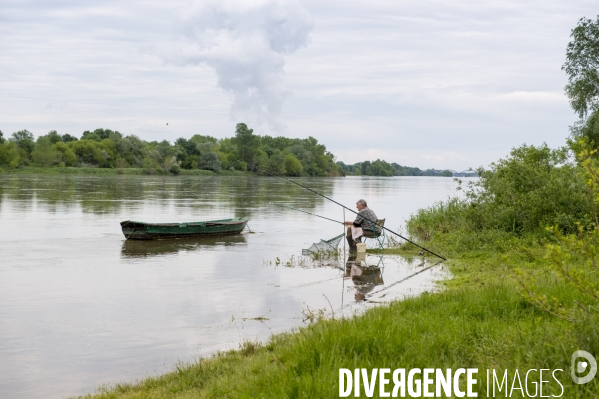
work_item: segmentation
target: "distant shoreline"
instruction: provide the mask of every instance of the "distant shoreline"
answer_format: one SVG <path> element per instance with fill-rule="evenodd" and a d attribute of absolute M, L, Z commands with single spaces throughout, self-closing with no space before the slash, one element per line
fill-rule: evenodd
<path fill-rule="evenodd" d="M 77 175 L 129 175 L 160 176 L 250 176 L 269 177 L 269 176 L 253 172 L 234 170 L 223 170 L 216 172 L 210 170 L 192 169 L 180 169 L 177 174 L 150 169 L 140 168 L 110 168 L 88 167 L 46 167 L 22 166 L 17 168 L 0 169 L 0 174 L 49 174 L 56 175 L 60 174 Z M 322 176 L 325 177 L 382 177 L 388 178 L 395 177 L 452 177 L 450 176 L 434 176 L 430 175 L 414 176 L 386 176 L 352 175 L 344 176 Z M 295 177 L 283 176 L 286 178 L 299 178 Z M 310 176 L 298 176 L 300 177 L 312 177 Z"/>
<path fill-rule="evenodd" d="M 204 170 L 196 169 L 194 170 L 180 169 L 178 174 L 174 174 L 170 172 L 164 172 L 151 169 L 137 168 L 109 168 L 87 167 L 32 167 L 29 166 L 12 169 L 0 169 L 0 174 L 65 174 L 74 175 L 78 174 L 97 175 L 138 175 L 171 176 L 215 176 L 239 176 L 250 175 L 250 173 L 236 170 L 232 171 L 225 170 L 218 172 L 214 172 L 210 170 Z"/>

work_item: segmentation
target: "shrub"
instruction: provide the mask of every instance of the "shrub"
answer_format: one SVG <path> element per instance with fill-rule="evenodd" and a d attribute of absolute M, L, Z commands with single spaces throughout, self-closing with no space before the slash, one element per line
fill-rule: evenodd
<path fill-rule="evenodd" d="M 37 142 L 32 153 L 32 158 L 35 163 L 39 166 L 45 167 L 52 166 L 56 162 L 57 158 L 57 152 L 53 148 L 50 138 L 43 136 L 38 138 Z"/>
<path fill-rule="evenodd" d="M 510 156 L 492 164 L 489 171 L 479 171 L 480 179 L 469 185 L 464 198 L 454 198 L 420 211 L 407 222 L 408 233 L 421 240 L 440 239 L 450 233 L 462 232 L 463 235 L 453 234 L 452 239 L 460 237 L 466 240 L 496 241 L 500 237 L 507 240 L 509 235 L 522 236 L 528 233 L 538 233 L 546 236 L 545 226 L 556 226 L 561 231 L 567 233 L 576 231 L 579 223 L 585 226 L 592 224 L 592 205 L 580 166 L 570 162 L 565 149 L 552 150 L 545 145 L 538 147 L 524 145 L 511 151 Z"/>

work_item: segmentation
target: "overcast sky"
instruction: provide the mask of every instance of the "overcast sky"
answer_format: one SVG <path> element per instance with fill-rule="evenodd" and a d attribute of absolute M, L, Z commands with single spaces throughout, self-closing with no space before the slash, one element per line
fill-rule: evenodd
<path fill-rule="evenodd" d="M 170 140 L 199 133 L 220 138 L 233 136 L 236 122 L 246 122 L 257 133 L 301 138 L 314 136 L 346 164 L 379 158 L 409 166 L 463 169 L 485 165 L 506 155 L 513 146 L 546 142 L 553 148 L 564 144 L 570 126 L 576 119 L 562 90 L 567 80 L 561 68 L 571 30 L 581 17 L 595 18 L 599 11 L 596 1 L 538 1 L 311 1 L 89 1 L 59 0 L 49 1 L 0 0 L 0 129 L 6 135 L 25 128 L 39 136 L 53 129 L 79 137 L 83 131 L 104 127 L 149 140 Z"/>

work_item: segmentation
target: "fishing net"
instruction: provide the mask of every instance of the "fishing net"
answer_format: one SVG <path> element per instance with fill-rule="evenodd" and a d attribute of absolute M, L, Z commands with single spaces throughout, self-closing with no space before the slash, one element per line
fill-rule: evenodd
<path fill-rule="evenodd" d="M 339 244 L 341 240 L 344 236 L 344 234 L 340 234 L 340 235 L 328 240 L 321 240 L 318 242 L 313 244 L 307 249 L 302 249 L 302 255 L 307 256 L 317 254 L 317 255 L 331 253 L 336 252 Z"/>

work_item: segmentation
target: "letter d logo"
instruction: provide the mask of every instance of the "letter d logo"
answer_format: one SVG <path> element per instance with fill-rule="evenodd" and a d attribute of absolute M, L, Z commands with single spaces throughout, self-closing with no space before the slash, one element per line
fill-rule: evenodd
<path fill-rule="evenodd" d="M 578 350 L 572 354 L 571 363 L 571 376 L 574 383 L 579 384 L 585 384 L 593 379 L 597 372 L 597 363 L 595 359 L 591 354 L 587 352 L 582 350 Z M 578 377 L 577 374 L 581 374 L 586 371 L 588 369 L 588 374 L 583 377 Z M 575 361 L 580 358 L 583 358 L 587 361 Z"/>

